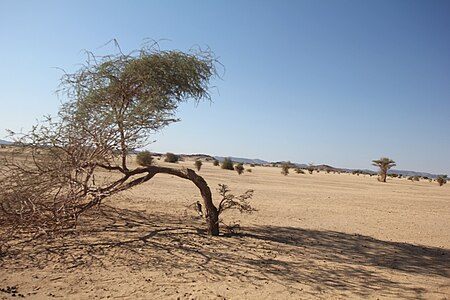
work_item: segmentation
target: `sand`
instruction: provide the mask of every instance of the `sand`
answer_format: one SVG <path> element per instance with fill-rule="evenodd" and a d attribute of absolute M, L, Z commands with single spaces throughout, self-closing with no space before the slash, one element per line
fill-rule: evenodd
<path fill-rule="evenodd" d="M 205 223 L 189 205 L 200 199 L 199 192 L 191 182 L 167 175 L 159 175 L 147 183 L 108 201 L 99 209 L 95 209 L 81 218 L 79 228 L 70 235 L 48 241 L 38 240 L 16 240 L 0 260 L 0 299 L 12 299 L 12 295 L 5 290 L 9 286 L 17 286 L 17 292 L 31 299 L 254 299 L 450 299 L 450 184 L 439 187 L 436 182 L 412 182 L 405 179 L 388 179 L 387 183 L 378 183 L 375 177 L 325 173 L 295 174 L 292 169 L 288 176 L 282 176 L 278 167 L 255 167 L 239 176 L 236 172 L 223 170 L 206 161 L 199 173 L 204 177 L 214 192 L 215 202 L 219 200 L 216 190 L 218 183 L 226 183 L 236 195 L 254 188 L 253 205 L 258 211 L 250 215 L 242 215 L 235 211 L 223 213 L 224 224 L 240 223 L 241 229 L 238 234 L 213 237 L 205 236 Z M 175 164 L 157 163 L 161 165 L 194 167 L 192 160 Z"/>

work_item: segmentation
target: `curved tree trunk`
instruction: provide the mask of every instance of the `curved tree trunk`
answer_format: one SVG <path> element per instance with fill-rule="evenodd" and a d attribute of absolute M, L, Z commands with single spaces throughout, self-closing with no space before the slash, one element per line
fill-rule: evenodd
<path fill-rule="evenodd" d="M 218 210 L 213 203 L 211 190 L 205 180 L 191 169 L 177 169 L 165 167 L 153 166 L 143 168 L 139 168 L 126 172 L 124 177 L 107 187 L 101 190 L 101 195 L 81 208 L 80 213 L 99 203 L 102 199 L 113 194 L 126 190 L 143 183 L 149 180 L 159 173 L 168 174 L 189 180 L 195 184 L 200 191 L 206 209 L 207 235 L 219 236 L 219 218 Z M 147 173 L 146 175 L 126 183 L 126 180 L 135 175 L 143 174 Z"/>

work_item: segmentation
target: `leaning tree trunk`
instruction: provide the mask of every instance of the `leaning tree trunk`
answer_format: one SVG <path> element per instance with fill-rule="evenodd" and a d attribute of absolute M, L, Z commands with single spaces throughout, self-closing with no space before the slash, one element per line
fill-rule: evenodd
<path fill-rule="evenodd" d="M 217 208 L 213 204 L 211 191 L 205 180 L 200 176 L 195 173 L 192 169 L 186 169 L 187 179 L 191 180 L 199 189 L 202 196 L 206 211 L 207 232 L 209 235 L 218 236 L 219 234 L 219 227 L 218 212 Z"/>
<path fill-rule="evenodd" d="M 103 194 L 108 196 L 126 190 L 143 183 L 149 180 L 159 173 L 170 174 L 185 179 L 189 180 L 195 184 L 200 191 L 206 210 L 207 234 L 214 236 L 219 236 L 219 213 L 212 200 L 212 194 L 210 189 L 205 180 L 191 169 L 177 169 L 165 167 L 154 166 L 150 166 L 145 168 L 138 168 L 134 170 L 126 172 L 126 176 L 110 186 L 102 190 Z M 105 197 L 100 196 L 99 198 L 90 202 L 83 207 L 81 212 L 88 209 L 100 201 Z M 147 173 L 145 176 L 135 179 L 130 182 L 123 184 L 128 178 L 134 175 L 142 174 Z"/>

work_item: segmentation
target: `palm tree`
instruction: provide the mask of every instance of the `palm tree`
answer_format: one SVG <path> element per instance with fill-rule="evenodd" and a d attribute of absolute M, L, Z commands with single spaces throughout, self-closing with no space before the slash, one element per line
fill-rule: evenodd
<path fill-rule="evenodd" d="M 391 159 L 386 157 L 382 157 L 381 159 L 371 161 L 374 163 L 371 165 L 379 167 L 380 171 L 379 172 L 379 181 L 384 182 L 386 182 L 386 178 L 388 170 L 394 166 L 396 166 L 395 161 L 394 161 Z"/>

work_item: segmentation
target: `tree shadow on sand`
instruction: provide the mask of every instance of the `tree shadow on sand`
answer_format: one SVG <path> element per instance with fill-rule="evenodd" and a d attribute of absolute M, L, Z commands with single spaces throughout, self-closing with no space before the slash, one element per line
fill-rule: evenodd
<path fill-rule="evenodd" d="M 445 282 L 450 280 L 450 250 L 379 240 L 366 236 L 330 231 L 311 230 L 292 227 L 263 226 L 245 228 L 240 235 L 215 237 L 205 236 L 203 220 L 188 215 L 152 214 L 105 206 L 84 216 L 78 229 L 62 237 L 51 239 L 16 239 L 8 244 L 8 250 L 0 259 L 0 267 L 10 270 L 18 270 L 31 267 L 44 269 L 50 265 L 55 269 L 76 270 L 93 267 L 125 266 L 137 270 L 150 269 L 176 275 L 182 279 L 188 280 L 206 277 L 210 280 L 222 280 L 229 277 L 242 284 L 258 286 L 273 282 L 283 285 L 294 293 L 302 290 L 305 285 L 315 287 L 314 296 L 326 291 L 343 295 L 351 294 L 361 297 L 373 294 L 393 297 L 417 299 L 427 292 L 426 281 L 420 288 L 405 281 L 398 280 L 399 276 L 423 276 Z"/>

